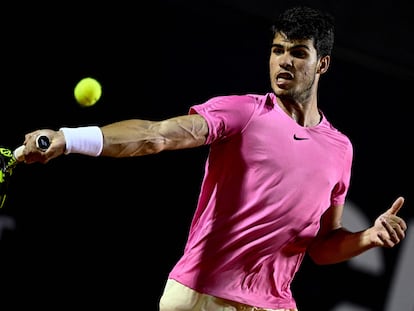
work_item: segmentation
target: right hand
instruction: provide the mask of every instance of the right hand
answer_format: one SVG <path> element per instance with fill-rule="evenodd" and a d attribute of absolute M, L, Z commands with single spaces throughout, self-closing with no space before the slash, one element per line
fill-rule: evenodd
<path fill-rule="evenodd" d="M 25 135 L 24 145 L 25 147 L 23 152 L 24 158 L 24 162 L 28 164 L 36 162 L 42 163 L 46 163 L 52 159 L 64 154 L 66 147 L 66 143 L 64 135 L 61 131 L 56 131 L 48 129 L 42 129 L 31 132 Z M 50 145 L 48 149 L 44 151 L 41 150 L 37 147 L 36 142 L 37 137 L 42 135 L 47 136 L 50 142 Z"/>

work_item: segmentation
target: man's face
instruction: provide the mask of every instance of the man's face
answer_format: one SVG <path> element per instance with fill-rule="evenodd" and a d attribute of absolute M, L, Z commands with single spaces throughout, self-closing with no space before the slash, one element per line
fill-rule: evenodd
<path fill-rule="evenodd" d="M 271 83 L 272 89 L 278 97 L 296 100 L 306 98 L 311 95 L 314 90 L 316 92 L 316 82 L 315 78 L 319 75 L 319 71 L 320 61 L 318 60 L 317 53 L 312 40 L 288 40 L 283 33 L 277 33 L 273 40 L 269 62 Z"/>

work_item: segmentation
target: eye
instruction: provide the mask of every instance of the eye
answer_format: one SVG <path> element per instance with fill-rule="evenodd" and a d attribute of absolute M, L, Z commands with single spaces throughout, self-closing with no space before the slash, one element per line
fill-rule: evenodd
<path fill-rule="evenodd" d="M 272 53 L 277 54 L 275 55 L 280 55 L 284 53 L 284 49 L 280 47 L 275 47 L 272 49 Z"/>
<path fill-rule="evenodd" d="M 307 51 L 301 49 L 299 50 L 293 50 L 291 51 L 291 55 L 296 58 L 302 58 L 302 59 L 307 57 L 308 54 Z"/>

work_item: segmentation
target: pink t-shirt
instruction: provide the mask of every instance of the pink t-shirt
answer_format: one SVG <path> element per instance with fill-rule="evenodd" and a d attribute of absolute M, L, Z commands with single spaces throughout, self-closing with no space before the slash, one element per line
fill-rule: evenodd
<path fill-rule="evenodd" d="M 279 107 L 274 93 L 262 95 L 235 95 L 215 97 L 202 104 L 192 106 L 189 113 L 201 114 L 208 122 L 209 134 L 206 142 L 210 147 L 197 208 L 194 215 L 184 253 L 170 273 L 171 278 L 197 291 L 254 306 L 266 308 L 295 308 L 296 304 L 291 292 L 291 282 L 303 259 L 308 243 L 317 233 L 321 216 L 330 206 L 343 204 L 349 186 L 353 151 L 351 141 L 331 125 L 324 115 L 319 125 L 311 127 L 301 127 Z"/>

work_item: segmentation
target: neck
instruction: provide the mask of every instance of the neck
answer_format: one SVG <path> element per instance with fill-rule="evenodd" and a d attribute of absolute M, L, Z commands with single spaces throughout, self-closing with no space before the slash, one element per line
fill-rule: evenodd
<path fill-rule="evenodd" d="M 279 106 L 281 107 L 283 111 L 300 125 L 306 127 L 310 127 L 315 126 L 320 123 L 322 117 L 320 112 L 318 108 L 316 99 L 310 100 L 306 102 L 301 103 L 290 100 L 277 97 L 277 101 Z"/>

